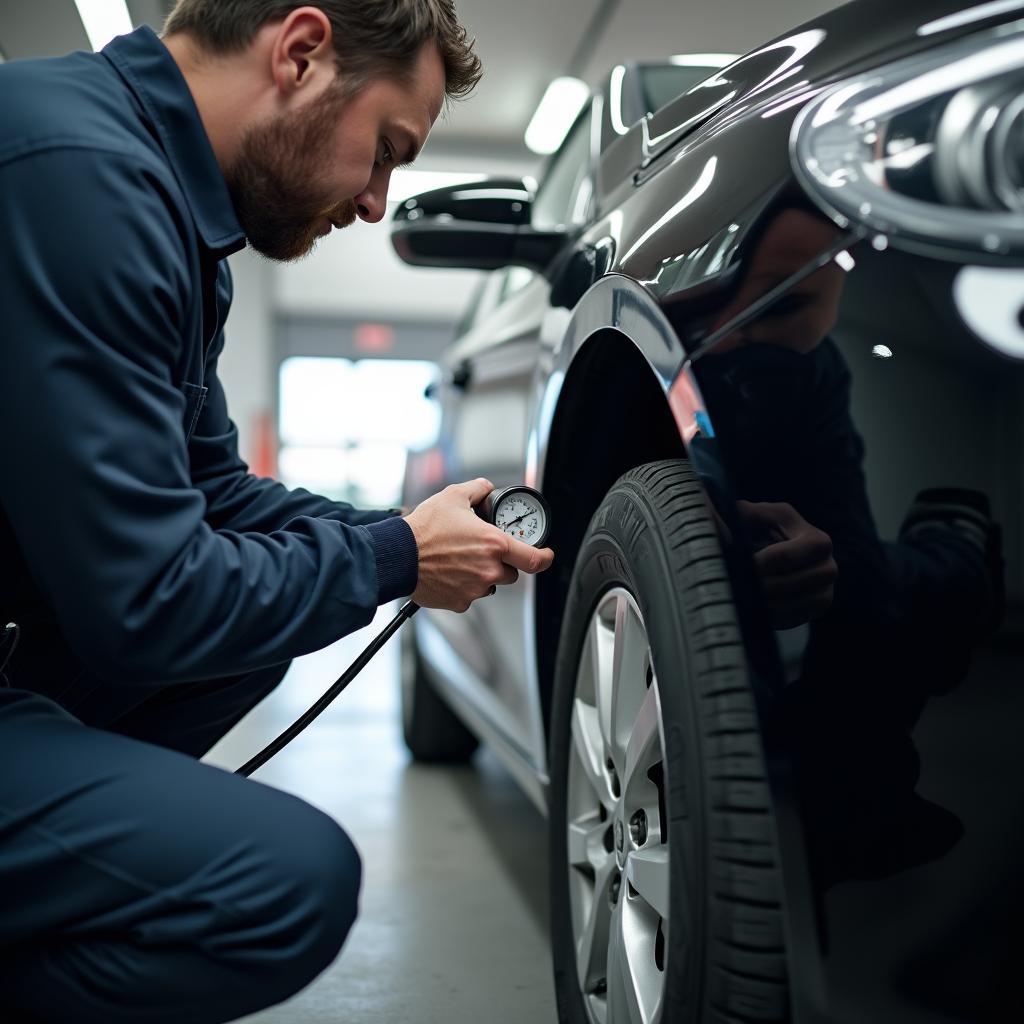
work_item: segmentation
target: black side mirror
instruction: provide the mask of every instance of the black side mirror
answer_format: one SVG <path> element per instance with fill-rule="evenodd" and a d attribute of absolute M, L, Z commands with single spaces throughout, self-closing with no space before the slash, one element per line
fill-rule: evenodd
<path fill-rule="evenodd" d="M 410 265 L 486 270 L 518 265 L 540 272 L 550 264 L 564 242 L 563 232 L 538 232 L 530 227 L 532 194 L 521 179 L 492 179 L 475 183 L 445 187 L 422 194 L 402 202 L 394 216 L 391 232 L 393 246 L 401 259 Z"/>

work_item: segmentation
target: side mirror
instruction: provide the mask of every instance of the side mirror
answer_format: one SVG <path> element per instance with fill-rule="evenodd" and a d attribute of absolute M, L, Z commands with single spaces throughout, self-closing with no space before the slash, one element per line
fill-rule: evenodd
<path fill-rule="evenodd" d="M 564 233 L 535 231 L 530 225 L 532 194 L 521 179 L 493 179 L 475 183 L 444 187 L 424 193 L 403 202 L 395 213 L 391 230 L 392 243 L 399 257 L 409 265 L 484 270 L 493 270 L 517 264 L 540 273 L 550 264 L 564 242 Z"/>

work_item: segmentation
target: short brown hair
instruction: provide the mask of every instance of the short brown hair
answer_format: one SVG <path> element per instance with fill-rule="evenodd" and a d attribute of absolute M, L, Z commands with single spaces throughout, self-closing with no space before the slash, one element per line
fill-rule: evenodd
<path fill-rule="evenodd" d="M 245 49 L 265 23 L 283 19 L 294 9 L 310 5 L 322 10 L 332 25 L 334 47 L 348 85 L 356 88 L 364 82 L 383 75 L 406 80 L 422 47 L 431 40 L 438 45 L 445 67 L 447 98 L 462 98 L 472 91 L 481 76 L 482 66 L 464 27 L 458 22 L 454 0 L 314 0 L 305 4 L 291 0 L 178 0 L 164 26 L 164 34 L 187 33 L 210 53 L 231 53 Z"/>

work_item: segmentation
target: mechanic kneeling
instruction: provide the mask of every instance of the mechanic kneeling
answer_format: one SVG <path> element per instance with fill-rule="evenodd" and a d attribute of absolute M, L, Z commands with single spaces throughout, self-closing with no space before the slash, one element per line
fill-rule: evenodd
<path fill-rule="evenodd" d="M 445 100 L 471 91 L 481 69 L 449 0 L 321 0 L 312 7 L 276 0 L 180 0 L 161 39 L 146 27 L 114 41 L 100 53 L 0 66 L 0 297 L 4 314 L 0 394 L 0 628 L 8 621 L 0 663 L 0 1018 L 61 1022 L 212 1022 L 233 1019 L 291 996 L 333 960 L 355 918 L 361 865 L 351 841 L 329 818 L 291 796 L 199 763 L 197 759 L 280 681 L 290 660 L 370 623 L 379 605 L 410 593 L 421 606 L 461 610 L 518 574 L 546 569 L 553 556 L 513 540 L 471 512 L 492 486 L 482 479 L 448 488 L 409 513 L 363 511 L 247 474 L 216 372 L 232 289 L 225 257 L 248 244 L 273 260 L 297 259 L 333 227 L 383 218 L 391 168 L 416 155 Z"/>

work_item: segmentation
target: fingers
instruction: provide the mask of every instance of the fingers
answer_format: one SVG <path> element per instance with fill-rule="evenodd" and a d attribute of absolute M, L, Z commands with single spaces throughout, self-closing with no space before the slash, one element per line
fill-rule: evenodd
<path fill-rule="evenodd" d="M 748 526 L 770 538 L 768 544 L 754 554 L 754 561 L 767 608 L 775 628 L 790 628 L 822 617 L 827 614 L 833 603 L 838 570 L 834 557 L 831 538 L 802 518 L 792 506 L 784 503 L 760 503 L 738 502 L 738 511 Z"/>
<path fill-rule="evenodd" d="M 538 549 L 515 539 L 506 534 L 502 534 L 507 546 L 501 559 L 507 564 L 527 573 L 534 574 L 547 570 L 553 562 L 554 554 L 550 548 Z"/>
<path fill-rule="evenodd" d="M 752 502 L 741 500 L 737 502 L 737 508 L 743 520 L 751 526 L 769 529 L 774 528 L 784 536 L 789 536 L 806 523 L 793 506 L 786 503 L 760 502 Z"/>
<path fill-rule="evenodd" d="M 828 613 L 833 604 L 838 570 L 837 564 L 831 556 L 831 545 L 828 545 L 828 556 L 796 571 L 780 573 L 759 572 L 763 595 L 774 628 L 786 629 L 822 618 Z M 773 548 L 786 546 L 781 544 L 767 548 L 755 555 L 755 563 L 759 560 L 763 563 Z"/>
<path fill-rule="evenodd" d="M 451 485 L 447 490 L 457 494 L 465 499 L 470 507 L 476 506 L 494 489 L 494 485 L 485 478 L 478 478 L 463 483 Z"/>
<path fill-rule="evenodd" d="M 519 571 L 510 566 L 504 565 L 503 568 L 502 576 L 498 581 L 498 585 L 506 586 L 515 584 L 519 577 Z"/>
<path fill-rule="evenodd" d="M 765 576 L 780 576 L 800 571 L 830 561 L 832 557 L 832 543 L 827 534 L 805 524 L 805 529 L 797 537 L 768 545 L 755 553 L 754 560 L 759 573 Z"/>

